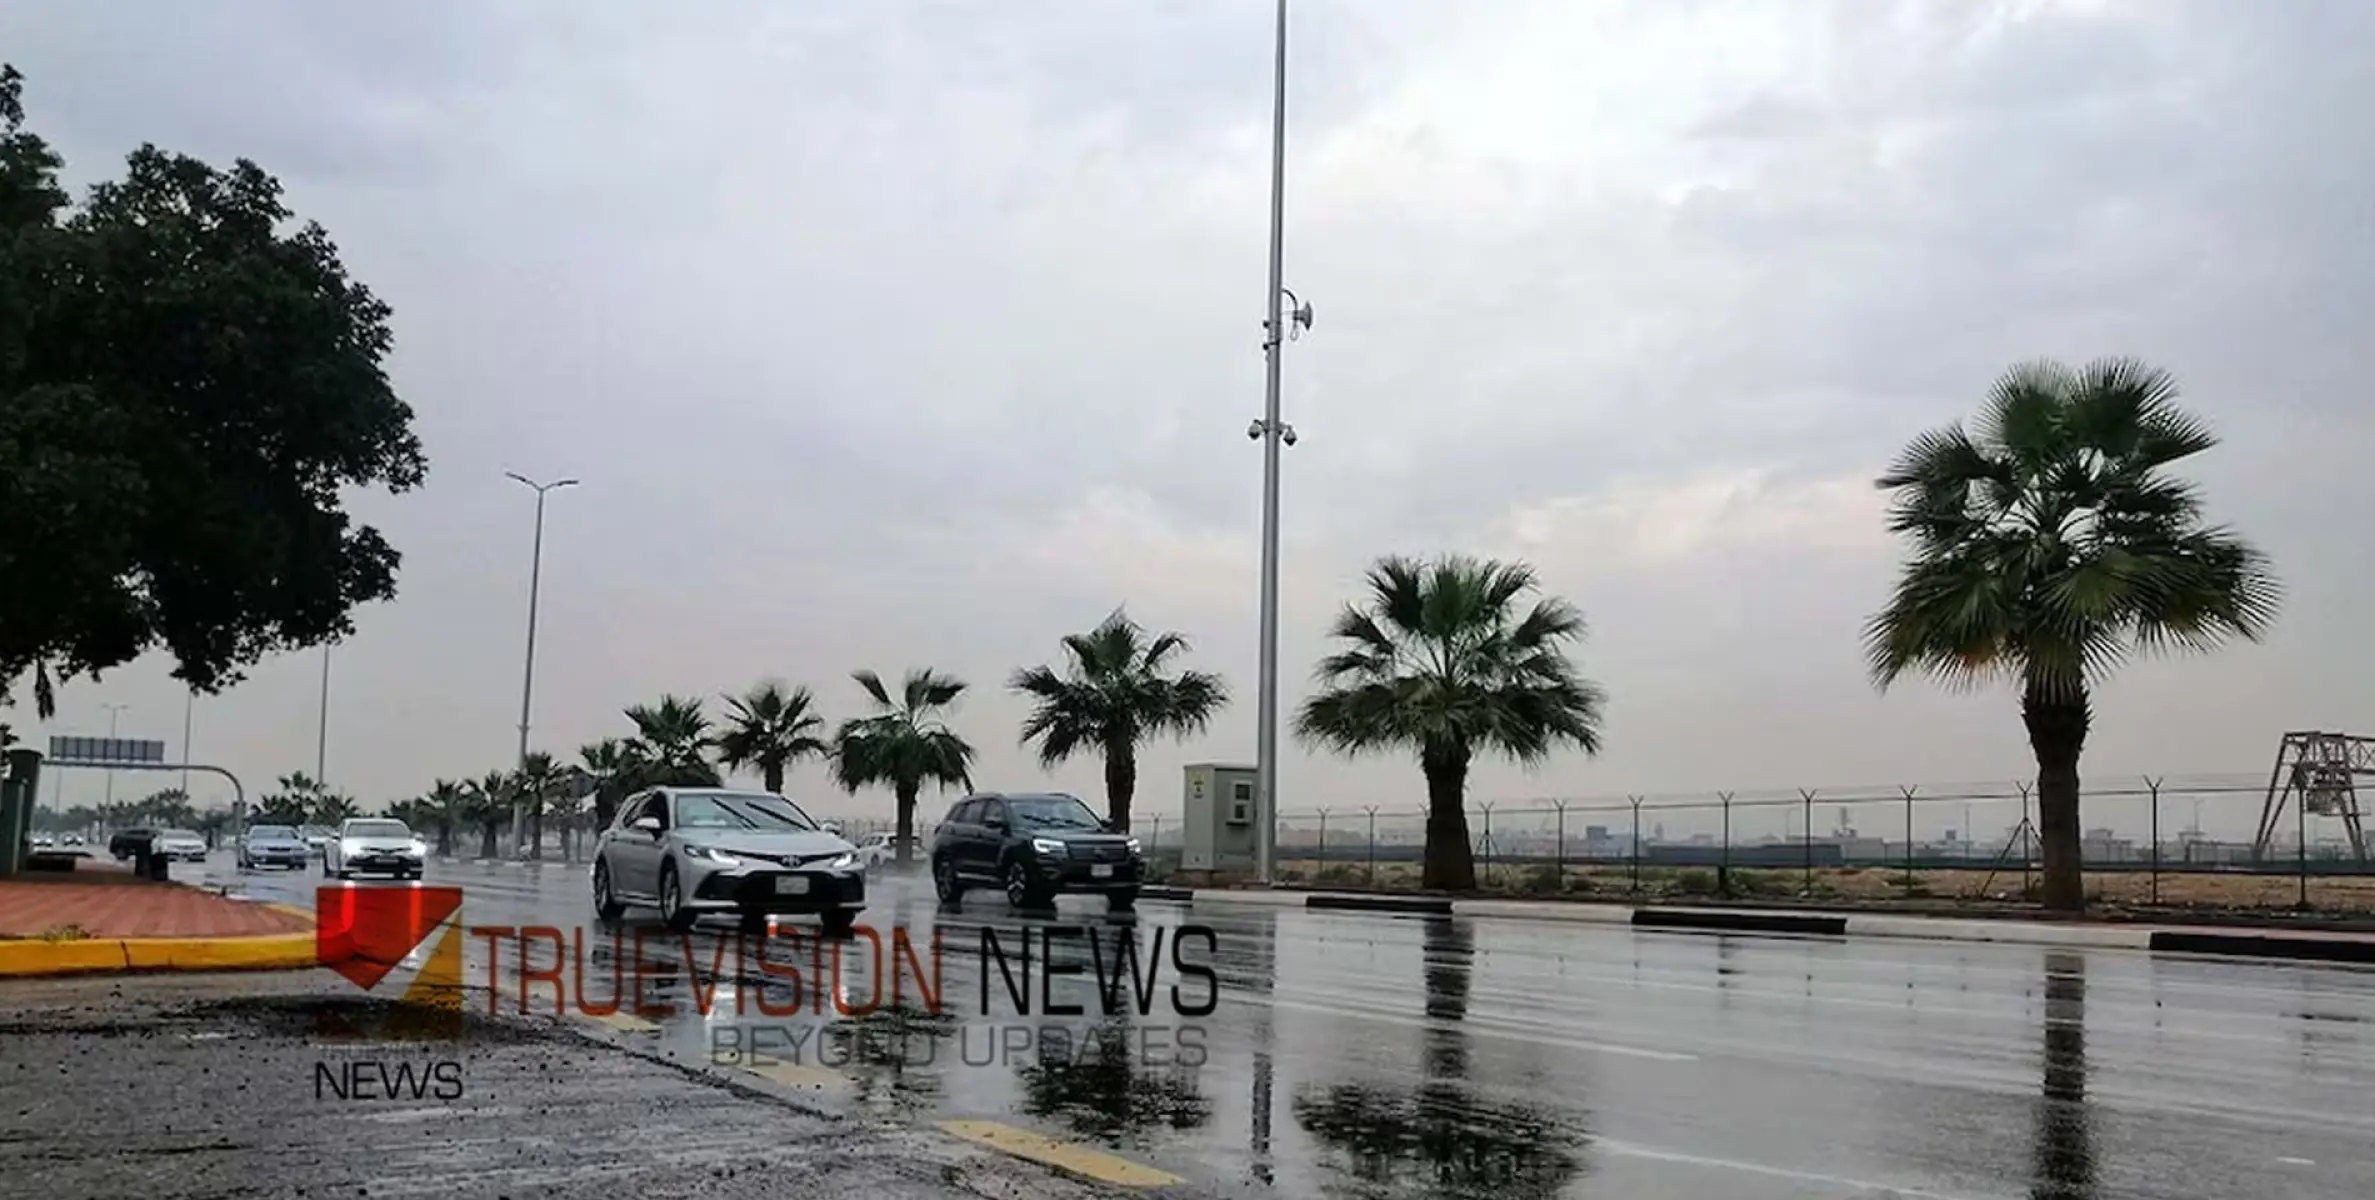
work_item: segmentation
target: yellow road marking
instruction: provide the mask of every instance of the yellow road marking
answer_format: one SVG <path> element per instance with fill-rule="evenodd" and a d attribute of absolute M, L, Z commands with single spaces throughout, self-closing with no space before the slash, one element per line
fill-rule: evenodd
<path fill-rule="evenodd" d="M 660 1027 L 652 1022 L 620 1011 L 606 1014 L 587 1014 L 588 1019 L 615 1030 L 626 1032 L 645 1033 L 656 1032 Z"/>
<path fill-rule="evenodd" d="M 1180 1177 L 1082 1145 L 1054 1140 L 1017 1128 L 993 1122 L 974 1120 L 950 1120 L 939 1123 L 942 1130 L 986 1147 L 1098 1182 L 1130 1187 L 1154 1187 L 1184 1183 Z"/>
<path fill-rule="evenodd" d="M 831 1088 L 850 1083 L 849 1076 L 827 1068 L 788 1062 L 772 1062 L 763 1064 L 746 1065 L 741 1068 L 747 1072 L 786 1086 L 809 1088 Z"/>

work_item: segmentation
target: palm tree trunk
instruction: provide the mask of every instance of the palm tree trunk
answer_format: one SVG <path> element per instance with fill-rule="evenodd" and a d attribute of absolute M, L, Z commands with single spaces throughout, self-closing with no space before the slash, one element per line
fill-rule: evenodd
<path fill-rule="evenodd" d="M 532 799 L 529 803 L 528 859 L 533 860 L 542 860 L 544 799 L 540 796 Z"/>
<path fill-rule="evenodd" d="M 453 853 L 453 822 L 450 817 L 440 816 L 436 823 L 437 837 L 436 850 L 439 858 L 451 858 Z"/>
<path fill-rule="evenodd" d="M 498 846 L 498 835 L 504 823 L 502 819 L 483 821 L 481 827 L 482 838 L 480 852 L 480 857 L 484 859 L 496 859 L 500 857 Z"/>
<path fill-rule="evenodd" d="M 1474 861 L 1464 811 L 1464 787 L 1471 754 L 1468 747 L 1435 745 L 1422 750 L 1422 766 L 1427 782 L 1429 803 L 1421 887 L 1432 890 L 1469 891 L 1475 887 Z"/>
<path fill-rule="evenodd" d="M 594 829 L 607 829 L 615 815 L 617 799 L 614 788 L 606 783 L 595 795 L 595 816 Z"/>
<path fill-rule="evenodd" d="M 2079 761 L 2092 718 L 2086 693 L 2059 695 L 2032 681 L 2023 691 L 2023 717 L 2038 767 L 2037 788 L 2038 798 L 2037 831 L 2043 858 L 2041 901 L 2049 911 L 2082 912 L 2085 905 L 2082 868 Z"/>
<path fill-rule="evenodd" d="M 1126 834 L 1130 833 L 1137 769 L 1133 744 L 1125 740 L 1115 739 L 1104 747 L 1105 780 L 1108 802 L 1108 822 L 1115 832 Z"/>
<path fill-rule="evenodd" d="M 765 790 L 772 794 L 782 794 L 786 766 L 779 762 L 771 762 L 763 765 L 762 770 Z"/>
<path fill-rule="evenodd" d="M 895 864 L 904 869 L 912 862 L 914 815 L 920 784 L 902 783 L 895 786 L 896 853 Z"/>

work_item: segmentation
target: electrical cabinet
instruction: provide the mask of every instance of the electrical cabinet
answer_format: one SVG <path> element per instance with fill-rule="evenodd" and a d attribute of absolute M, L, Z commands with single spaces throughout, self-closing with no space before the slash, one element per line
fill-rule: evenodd
<path fill-rule="evenodd" d="M 1251 872 L 1257 869 L 1257 822 L 1260 815 L 1256 797 L 1257 772 L 1255 767 L 1212 763 L 1190 764 L 1184 768 L 1184 811 L 1183 870 L 1226 873 Z"/>

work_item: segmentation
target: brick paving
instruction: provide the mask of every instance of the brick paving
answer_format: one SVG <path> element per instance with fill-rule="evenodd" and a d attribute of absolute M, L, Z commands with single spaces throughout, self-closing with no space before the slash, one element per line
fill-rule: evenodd
<path fill-rule="evenodd" d="M 306 920 L 261 904 L 231 899 L 180 884 L 140 880 L 126 873 L 95 870 L 70 873 L 33 873 L 0 881 L 0 938 L 30 938 L 71 925 L 92 938 L 161 938 L 241 936 L 298 933 L 312 928 Z"/>

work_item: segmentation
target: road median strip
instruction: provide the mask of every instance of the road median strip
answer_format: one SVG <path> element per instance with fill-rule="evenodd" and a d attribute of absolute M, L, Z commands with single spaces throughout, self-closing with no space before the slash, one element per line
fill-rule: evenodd
<path fill-rule="evenodd" d="M 989 1121 L 973 1120 L 946 1120 L 939 1123 L 939 1128 L 961 1139 L 1092 1182 L 1127 1187 L 1160 1187 L 1184 1184 L 1184 1178 L 1087 1146 L 1053 1139 L 1021 1129 Z"/>
<path fill-rule="evenodd" d="M 307 928 L 283 933 L 192 937 L 85 937 L 52 939 L 37 937 L 0 939 L 0 977 L 33 977 L 122 972 L 266 970 L 310 969 L 321 965 L 312 914 L 286 906 L 272 905 L 275 910 L 302 918 Z"/>

